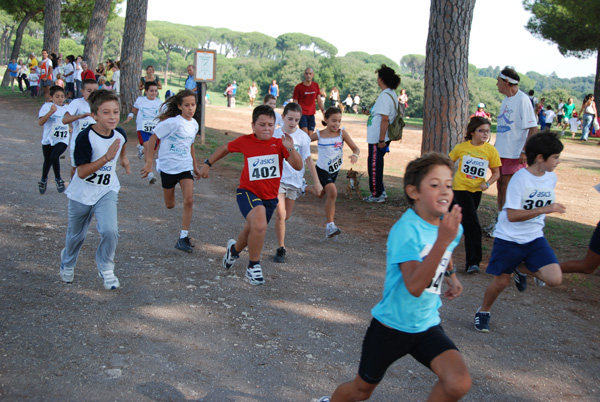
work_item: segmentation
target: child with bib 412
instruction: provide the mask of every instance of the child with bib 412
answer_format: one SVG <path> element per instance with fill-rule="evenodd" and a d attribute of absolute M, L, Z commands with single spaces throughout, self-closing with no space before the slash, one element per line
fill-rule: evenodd
<path fill-rule="evenodd" d="M 386 273 L 382 300 L 371 310 L 372 319 L 363 341 L 358 374 L 352 381 L 341 384 L 331 397 L 322 397 L 319 402 L 363 401 L 368 399 L 383 379 L 388 368 L 397 360 L 408 354 L 435 374 L 438 378 L 431 390 L 428 401 L 457 401 L 467 393 L 471 386 L 471 379 L 466 365 L 458 349 L 442 328 L 439 310 L 441 306 L 442 285 L 444 281 L 448 288 L 443 294 L 448 301 L 462 294 L 462 286 L 453 267 L 451 255 L 461 238 L 461 207 L 455 204 L 450 211 L 453 198 L 452 185 L 453 164 L 447 156 L 440 153 L 430 152 L 410 162 L 405 170 L 404 189 L 410 207 L 392 227 L 387 240 Z"/>
<path fill-rule="evenodd" d="M 466 258 L 466 273 L 473 273 L 480 272 L 479 266 L 482 259 L 482 231 L 477 212 L 483 192 L 499 179 L 501 162 L 498 151 L 488 142 L 490 138 L 490 122 L 486 117 L 474 116 L 469 122 L 464 142 L 457 144 L 449 154 L 450 159 L 454 162 L 459 161 L 459 168 L 455 173 L 453 182 L 454 200 L 462 209 L 462 223 L 464 230 Z M 492 173 L 490 179 L 486 181 L 486 176 L 489 168 Z"/>
<path fill-rule="evenodd" d="M 360 150 L 356 145 L 346 130 L 341 126 L 342 118 L 342 110 L 336 107 L 329 107 L 324 113 L 324 118 L 323 125 L 327 127 L 321 131 L 317 130 L 310 135 L 311 141 L 317 141 L 318 149 L 318 156 L 316 168 L 320 183 L 323 187 L 323 191 L 317 192 L 314 186 L 307 186 L 305 190 L 321 198 L 326 195 L 325 212 L 327 222 L 326 229 L 326 238 L 331 238 L 340 234 L 341 230 L 334 224 L 335 208 L 335 204 L 337 197 L 337 189 L 335 184 L 338 174 L 343 163 L 343 146 L 345 141 L 354 153 L 349 157 L 352 164 L 356 163 L 360 154 Z"/>

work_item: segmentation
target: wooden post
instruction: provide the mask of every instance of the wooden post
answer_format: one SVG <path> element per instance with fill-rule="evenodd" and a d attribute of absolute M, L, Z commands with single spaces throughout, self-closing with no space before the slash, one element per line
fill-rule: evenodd
<path fill-rule="evenodd" d="M 195 76 L 196 82 L 202 85 L 197 85 L 198 105 L 201 109 L 200 124 L 199 122 L 200 128 L 201 144 L 205 144 L 205 133 L 206 89 L 206 82 L 214 82 L 216 78 L 216 51 L 203 49 L 196 50 L 195 63 Z"/>

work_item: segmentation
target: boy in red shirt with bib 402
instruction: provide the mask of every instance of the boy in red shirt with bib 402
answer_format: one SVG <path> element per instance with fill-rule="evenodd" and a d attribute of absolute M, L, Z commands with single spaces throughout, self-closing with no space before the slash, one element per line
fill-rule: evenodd
<path fill-rule="evenodd" d="M 261 105 L 254 109 L 252 117 L 252 134 L 242 136 L 220 147 L 205 161 L 200 173 L 200 178 L 208 178 L 210 167 L 217 161 L 232 152 L 241 152 L 244 156 L 244 164 L 237 193 L 237 200 L 240 210 L 246 219 L 246 223 L 236 240 L 230 239 L 227 244 L 227 250 L 222 262 L 225 269 L 229 269 L 239 257 L 240 253 L 248 246 L 249 261 L 245 276 L 251 285 L 263 285 L 264 279 L 260 262 L 260 256 L 263 246 L 268 223 L 277 205 L 283 160 L 286 159 L 294 169 L 299 170 L 303 168 L 303 162 L 301 157 L 295 149 L 293 141 L 289 134 L 284 134 L 283 138 L 273 138 L 275 119 L 275 115 L 273 109 L 267 105 Z"/>

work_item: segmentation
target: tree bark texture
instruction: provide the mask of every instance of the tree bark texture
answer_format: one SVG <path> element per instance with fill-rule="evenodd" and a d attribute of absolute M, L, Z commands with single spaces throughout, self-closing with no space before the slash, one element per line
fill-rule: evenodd
<path fill-rule="evenodd" d="M 60 35 L 61 27 L 61 0 L 45 0 L 44 19 L 44 37 L 43 48 L 47 50 L 49 55 L 52 53 L 58 54 L 59 52 Z"/>
<path fill-rule="evenodd" d="M 85 40 L 85 45 L 83 57 L 87 63 L 90 70 L 95 71 L 101 53 L 106 25 L 110 11 L 111 0 L 96 0 Z"/>
<path fill-rule="evenodd" d="M 596 74 L 595 76 L 594 97 L 596 103 L 597 109 L 600 104 L 600 44 L 599 44 L 597 56 Z M 598 118 L 598 116 L 595 117 Z"/>
<path fill-rule="evenodd" d="M 19 24 L 16 34 L 15 40 L 10 58 L 17 60 L 20 52 L 24 30 L 30 20 L 36 15 L 44 10 L 41 8 L 33 11 L 27 12 Z M 6 70 L 1 83 L 0 86 L 8 86 L 10 82 L 10 74 L 7 68 Z"/>
<path fill-rule="evenodd" d="M 121 113 L 126 115 L 130 111 L 135 101 L 139 95 L 138 87 L 142 65 L 143 52 L 147 19 L 148 0 L 128 0 L 127 5 L 121 55 L 121 72 L 120 85 L 121 107 Z"/>
<path fill-rule="evenodd" d="M 446 154 L 458 143 L 465 132 L 469 117 L 468 108 L 469 101 L 468 84 L 468 60 L 469 40 L 475 0 L 431 0 L 429 28 L 426 50 L 423 137 L 421 152 L 436 151 Z"/>

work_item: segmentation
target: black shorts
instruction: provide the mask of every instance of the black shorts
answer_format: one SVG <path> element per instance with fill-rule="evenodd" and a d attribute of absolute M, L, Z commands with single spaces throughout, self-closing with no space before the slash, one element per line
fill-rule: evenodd
<path fill-rule="evenodd" d="M 420 333 L 408 333 L 389 328 L 373 318 L 363 341 L 361 359 L 358 373 L 362 380 L 370 384 L 378 384 L 383 378 L 387 369 L 397 360 L 408 354 L 412 356 L 423 365 L 431 369 L 430 365 L 433 359 L 448 350 L 459 350 L 445 333 L 440 324 Z"/>
<path fill-rule="evenodd" d="M 299 124 L 299 126 L 302 130 L 302 128 L 307 128 L 309 132 L 310 131 L 314 131 L 314 130 L 316 126 L 315 120 L 315 116 L 313 115 L 304 115 L 304 113 L 301 117 Z"/>
<path fill-rule="evenodd" d="M 591 240 L 590 239 L 589 249 L 595 253 L 599 255 L 600 255 L 600 223 L 599 221 L 593 233 Z"/>
<path fill-rule="evenodd" d="M 339 171 L 339 170 L 334 173 L 330 173 L 325 170 L 320 168 L 316 165 L 316 169 L 319 180 L 323 188 L 328 184 L 334 184 L 337 178 Z"/>
<path fill-rule="evenodd" d="M 65 84 L 65 88 L 66 92 L 74 92 L 74 83 L 72 82 L 68 82 L 66 83 Z"/>
<path fill-rule="evenodd" d="M 189 179 L 193 180 L 193 175 L 191 171 L 186 171 L 176 174 L 168 174 L 161 171 L 160 173 L 161 177 L 161 181 L 163 189 L 170 189 L 174 188 L 179 181 L 183 179 Z"/>

